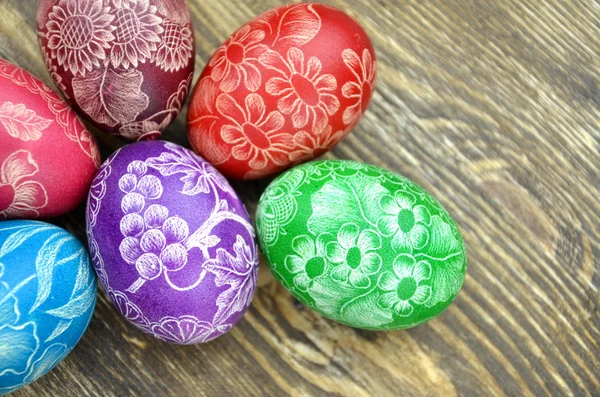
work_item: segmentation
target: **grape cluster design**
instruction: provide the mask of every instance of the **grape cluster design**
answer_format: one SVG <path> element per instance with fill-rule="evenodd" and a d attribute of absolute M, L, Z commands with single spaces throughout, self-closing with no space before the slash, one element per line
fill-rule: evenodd
<path fill-rule="evenodd" d="M 119 181 L 119 189 L 126 193 L 121 202 L 121 208 L 124 214 L 120 222 L 120 230 L 124 237 L 119 247 L 122 258 L 128 263 L 135 266 L 138 273 L 143 280 L 147 281 L 156 280 L 163 272 L 180 270 L 187 264 L 188 254 L 184 242 L 189 234 L 189 228 L 187 222 L 178 216 L 169 216 L 169 209 L 159 204 L 147 204 L 153 200 L 157 200 L 162 196 L 163 188 L 160 179 L 153 175 L 147 174 L 147 167 L 144 162 L 136 160 L 130 163 L 127 169 L 128 173 L 124 174 Z"/>

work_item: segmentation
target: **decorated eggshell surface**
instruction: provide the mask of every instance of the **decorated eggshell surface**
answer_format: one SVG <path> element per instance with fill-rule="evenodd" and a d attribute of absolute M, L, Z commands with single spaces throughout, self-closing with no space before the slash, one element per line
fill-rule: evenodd
<path fill-rule="evenodd" d="M 251 20 L 239 29 L 215 52 L 202 74 L 193 94 L 188 115 L 188 135 L 193 148 L 228 177 L 240 179 L 252 179 L 276 173 L 296 164 L 319 156 L 334 146 L 351 131 L 366 110 L 374 89 L 376 70 L 375 54 L 369 37 L 358 23 L 339 9 L 316 3 L 299 3 L 273 9 Z"/>
<path fill-rule="evenodd" d="M 89 194 L 87 214 L 87 226 L 90 252 L 94 266 L 107 295 L 123 316 L 143 331 L 165 341 L 180 344 L 192 344 L 206 342 L 230 330 L 248 308 L 255 291 L 258 269 L 258 258 L 254 232 L 243 204 L 226 179 L 207 162 L 189 150 L 171 143 L 160 141 L 145 141 L 126 146 L 113 154 L 101 167 Z"/>
<path fill-rule="evenodd" d="M 6 219 L 48 217 L 61 215 L 70 211 L 83 201 L 100 162 L 100 158 L 94 139 L 84 127 L 69 106 L 48 86 L 26 71 L 0 58 L 0 220 Z"/>
<path fill-rule="evenodd" d="M 67 356 L 77 343 L 87 328 L 95 306 L 97 285 L 95 276 L 85 248 L 75 237 L 57 226 L 35 221 L 14 220 L 0 222 L 0 394 L 8 393 L 34 381 L 48 372 Z"/>
<path fill-rule="evenodd" d="M 38 32 L 40 47 L 48 69 L 55 83 L 70 102 L 91 121 L 104 130 L 131 139 L 136 139 L 148 133 L 156 134 L 171 123 L 177 115 L 186 99 L 193 75 L 195 50 L 192 24 L 185 0 L 39 0 L 37 14 Z"/>
<path fill-rule="evenodd" d="M 353 327 L 374 330 L 391 330 L 412 327 L 435 317 L 448 307 L 460 290 L 466 273 L 466 250 L 458 228 L 446 210 L 429 194 L 416 184 L 398 175 L 374 166 L 344 160 L 327 160 L 308 163 L 285 172 L 270 184 L 260 200 L 257 212 L 257 229 L 263 254 L 274 276 L 300 301 L 328 318 Z"/>

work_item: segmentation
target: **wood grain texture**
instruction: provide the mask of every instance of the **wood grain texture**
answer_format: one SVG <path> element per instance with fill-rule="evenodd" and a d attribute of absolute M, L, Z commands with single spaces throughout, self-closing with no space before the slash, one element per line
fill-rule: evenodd
<path fill-rule="evenodd" d="M 206 345 L 182 347 L 169 345 L 142 334 L 117 314 L 102 292 L 88 332 L 70 356 L 51 373 L 14 396 L 371 396 L 486 396 L 600 395 L 600 5 L 597 1 L 529 0 L 459 0 L 437 1 L 403 0 L 329 0 L 359 20 L 371 36 L 379 59 L 379 81 L 372 105 L 359 127 L 328 156 L 369 162 L 402 173 L 433 193 L 453 215 L 466 240 L 469 257 L 468 275 L 462 292 L 448 311 L 429 323 L 407 331 L 383 333 L 361 331 L 338 325 L 297 304 L 263 269 L 257 296 L 241 323 L 227 335 Z M 282 3 L 278 0 L 189 0 L 197 34 L 196 79 L 213 51 L 240 25 L 253 16 Z M 50 83 L 38 47 L 35 32 L 35 0 L 4 0 L 0 2 L 0 56 L 23 67 Z M 252 213 L 268 181 L 235 184 Z M 55 221 L 84 239 L 83 207 Z M 185 145 L 185 111 L 165 133 L 165 138 Z M 124 142 L 97 133 L 105 157 Z"/>

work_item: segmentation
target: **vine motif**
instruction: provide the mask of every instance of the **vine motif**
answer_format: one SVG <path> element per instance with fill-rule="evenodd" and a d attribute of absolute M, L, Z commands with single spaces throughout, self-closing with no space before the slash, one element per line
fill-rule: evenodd
<path fill-rule="evenodd" d="M 191 152 L 176 145 L 164 142 L 165 150 L 157 157 L 150 157 L 144 161 L 134 160 L 128 164 L 126 173 L 119 178 L 118 185 L 122 197 L 121 204 L 123 215 L 120 222 L 120 230 L 123 237 L 119 249 L 122 260 L 135 267 L 138 277 L 125 291 L 113 290 L 92 227 L 88 225 L 88 235 L 93 262 L 110 299 L 125 316 L 139 328 L 167 341 L 188 344 L 208 341 L 229 330 L 233 324 L 229 322 L 232 315 L 245 310 L 249 305 L 254 292 L 258 268 L 257 247 L 246 240 L 254 241 L 254 229 L 243 214 L 239 214 L 228 206 L 222 195 L 237 196 L 227 181 L 208 162 L 199 162 Z M 152 322 L 130 298 L 155 280 L 162 278 L 174 293 L 194 290 L 204 283 L 212 282 L 206 277 L 209 273 L 213 275 L 214 285 L 222 290 L 216 302 L 217 310 L 212 319 L 201 319 L 189 314 L 176 317 L 170 315 Z M 161 180 L 149 172 L 151 168 L 165 177 L 178 177 L 182 184 L 181 195 L 212 195 L 215 204 L 205 222 L 197 230 L 191 230 L 186 219 L 170 214 L 168 208 L 155 202 L 162 197 L 164 191 Z M 233 222 L 243 228 L 247 236 L 237 235 L 231 252 L 222 245 L 221 238 L 212 231 L 224 221 Z M 201 272 L 194 279 L 186 278 L 187 282 L 183 284 L 172 277 L 187 267 L 189 251 L 197 249 L 201 252 Z"/>

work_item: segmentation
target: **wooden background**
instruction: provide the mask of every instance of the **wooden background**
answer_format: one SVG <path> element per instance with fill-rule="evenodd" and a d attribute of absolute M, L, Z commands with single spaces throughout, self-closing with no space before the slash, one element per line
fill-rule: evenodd
<path fill-rule="evenodd" d="M 88 332 L 70 356 L 51 373 L 14 396 L 321 396 L 325 395 L 374 396 L 600 395 L 600 5 L 597 1 L 533 0 L 334 0 L 329 2 L 357 18 L 372 37 L 379 59 L 379 80 L 371 108 L 356 130 L 328 156 L 366 161 L 402 173 L 432 192 L 454 216 L 468 245 L 469 265 L 465 286 L 454 304 L 437 319 L 409 331 L 379 333 L 356 330 L 330 322 L 300 305 L 262 269 L 261 286 L 251 308 L 234 331 L 205 346 L 171 346 L 140 333 L 117 314 L 102 292 Z M 283 2 L 278 0 L 189 0 L 197 32 L 196 79 L 213 51 L 239 26 L 253 16 Z M 25 68 L 49 82 L 35 36 L 35 0 L 0 0 L 0 56 Z M 252 212 L 267 181 L 235 184 Z M 56 221 L 84 240 L 84 207 Z M 185 145 L 185 111 L 164 137 Z M 124 142 L 96 133 L 105 157 Z"/>

